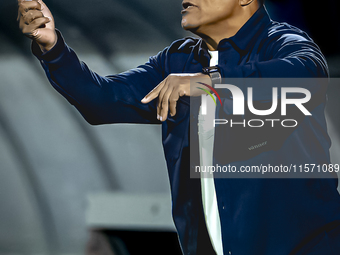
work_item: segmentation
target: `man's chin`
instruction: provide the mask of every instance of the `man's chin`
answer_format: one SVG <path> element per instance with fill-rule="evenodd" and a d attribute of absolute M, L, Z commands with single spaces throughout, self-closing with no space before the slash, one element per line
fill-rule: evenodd
<path fill-rule="evenodd" d="M 198 26 L 190 23 L 186 21 L 184 23 L 183 21 L 185 20 L 182 20 L 182 27 L 184 30 L 192 32 L 197 30 L 198 28 Z"/>

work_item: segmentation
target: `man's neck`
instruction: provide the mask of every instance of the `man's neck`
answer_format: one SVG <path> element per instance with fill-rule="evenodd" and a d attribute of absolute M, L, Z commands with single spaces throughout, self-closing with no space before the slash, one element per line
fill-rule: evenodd
<path fill-rule="evenodd" d="M 250 5 L 242 8 L 238 14 L 231 18 L 217 24 L 213 24 L 205 28 L 201 33 L 193 32 L 199 36 L 204 40 L 207 45 L 209 50 L 217 50 L 219 42 L 225 38 L 229 38 L 235 35 L 241 28 L 253 15 L 259 8 L 261 6 L 255 5 Z"/>

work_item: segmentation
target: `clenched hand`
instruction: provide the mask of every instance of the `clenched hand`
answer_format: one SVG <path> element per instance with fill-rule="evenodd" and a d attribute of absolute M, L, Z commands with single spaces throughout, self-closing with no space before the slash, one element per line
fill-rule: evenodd
<path fill-rule="evenodd" d="M 57 40 L 57 36 L 55 30 L 55 25 L 53 17 L 50 11 L 45 4 L 45 3 L 40 0 L 18 0 L 18 15 L 17 19 L 19 23 L 19 27 L 24 35 L 28 37 L 37 42 L 43 52 L 46 52 L 53 48 Z"/>

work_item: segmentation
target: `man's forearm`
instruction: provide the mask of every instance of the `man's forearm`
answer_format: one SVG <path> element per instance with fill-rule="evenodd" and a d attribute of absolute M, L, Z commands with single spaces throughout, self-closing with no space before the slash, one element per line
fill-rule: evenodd
<path fill-rule="evenodd" d="M 143 105 L 138 99 L 143 97 L 147 90 L 152 87 L 152 82 L 146 82 L 145 76 L 147 72 L 143 72 L 142 68 L 135 73 L 134 72 L 104 77 L 97 74 L 89 69 L 85 63 L 80 61 L 74 51 L 69 47 L 65 43 L 60 32 L 57 30 L 58 40 L 55 46 L 48 52 L 42 53 L 38 45 L 33 42 L 32 49 L 33 53 L 40 61 L 52 86 L 72 104 L 77 108 L 88 122 L 92 124 L 123 123 L 157 123 L 156 117 L 150 114 L 155 110 L 153 104 Z M 135 86 L 135 82 L 146 83 L 145 88 Z M 161 78 L 154 75 L 155 83 Z"/>

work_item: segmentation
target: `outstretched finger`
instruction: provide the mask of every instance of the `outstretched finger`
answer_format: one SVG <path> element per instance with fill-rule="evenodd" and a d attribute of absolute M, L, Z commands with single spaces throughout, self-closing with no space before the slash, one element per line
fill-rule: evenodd
<path fill-rule="evenodd" d="M 160 83 L 144 97 L 141 101 L 143 103 L 148 103 L 158 97 L 160 92 L 162 89 L 165 83 L 165 80 L 164 80 Z"/>

